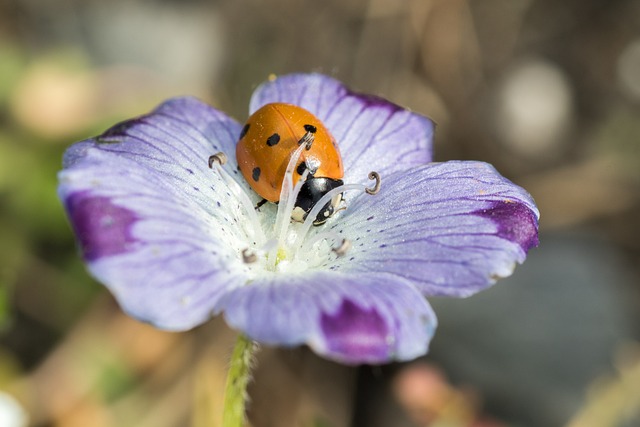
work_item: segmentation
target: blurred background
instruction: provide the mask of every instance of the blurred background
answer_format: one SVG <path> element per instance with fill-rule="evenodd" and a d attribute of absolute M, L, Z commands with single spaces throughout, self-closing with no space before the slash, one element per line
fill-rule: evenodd
<path fill-rule="evenodd" d="M 321 427 L 402 426 L 498 427 L 503 426 L 640 426 L 640 52 L 640 2 L 632 0 L 268 0 L 186 1 L 0 0 L 0 426 L 8 427 L 12 411 L 33 426 L 195 426 L 220 426 L 220 405 L 228 355 L 235 336 L 219 319 L 183 334 L 161 332 L 124 316 L 108 293 L 86 273 L 55 191 L 63 150 L 73 142 L 99 133 L 118 120 L 145 113 L 168 96 L 194 94 L 244 122 L 251 91 L 270 74 L 316 70 L 336 77 L 357 91 L 378 94 L 437 121 L 435 146 L 436 160 L 471 159 L 486 161 L 534 195 L 541 212 L 541 244 L 515 274 L 484 293 L 465 300 L 431 299 L 441 323 L 428 356 L 412 363 L 353 369 L 322 360 L 305 349 L 261 349 L 251 391 L 250 418 L 252 425 Z"/>

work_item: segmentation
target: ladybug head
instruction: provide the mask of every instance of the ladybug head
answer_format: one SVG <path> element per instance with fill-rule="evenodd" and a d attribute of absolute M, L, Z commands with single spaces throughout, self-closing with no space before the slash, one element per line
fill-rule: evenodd
<path fill-rule="evenodd" d="M 320 177 L 310 177 L 303 184 L 298 194 L 292 216 L 295 221 L 303 222 L 309 213 L 320 200 L 331 190 L 343 185 L 343 181 L 339 179 L 326 178 Z M 321 209 L 313 222 L 313 225 L 320 225 L 327 221 L 336 211 L 338 206 L 342 200 L 342 192 L 332 197 Z"/>

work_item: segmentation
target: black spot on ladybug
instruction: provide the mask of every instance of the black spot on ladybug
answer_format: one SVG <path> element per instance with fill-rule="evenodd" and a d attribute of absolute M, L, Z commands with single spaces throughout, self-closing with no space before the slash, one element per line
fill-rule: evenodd
<path fill-rule="evenodd" d="M 316 127 L 310 124 L 305 124 L 304 127 L 305 131 L 312 133 L 316 133 L 317 130 Z"/>
<path fill-rule="evenodd" d="M 241 139 L 246 135 L 250 128 L 250 124 L 248 123 L 246 124 L 245 124 L 241 131 L 239 138 L 240 139 Z"/>
<path fill-rule="evenodd" d="M 309 175 L 312 176 L 317 172 L 318 167 L 312 163 L 311 165 L 307 164 L 307 162 L 301 162 L 296 169 L 296 172 L 300 175 L 301 175 L 308 169 L 309 171 Z"/>
<path fill-rule="evenodd" d="M 253 180 L 257 182 L 259 179 L 261 172 L 260 168 L 259 167 L 255 167 L 252 172 L 252 176 Z"/>
<path fill-rule="evenodd" d="M 267 145 L 271 147 L 272 146 L 277 145 L 280 140 L 280 135 L 277 133 L 272 134 L 267 140 Z"/>

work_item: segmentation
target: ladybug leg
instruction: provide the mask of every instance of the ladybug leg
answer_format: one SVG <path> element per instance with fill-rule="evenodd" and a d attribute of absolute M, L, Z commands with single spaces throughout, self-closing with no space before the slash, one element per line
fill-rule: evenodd
<path fill-rule="evenodd" d="M 268 200 L 263 198 L 263 199 L 256 204 L 255 209 L 255 210 L 259 210 L 264 204 L 268 202 Z"/>

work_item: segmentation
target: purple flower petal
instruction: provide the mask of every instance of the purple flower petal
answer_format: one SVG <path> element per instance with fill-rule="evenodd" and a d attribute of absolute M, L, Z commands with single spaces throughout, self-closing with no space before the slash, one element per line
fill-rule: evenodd
<path fill-rule="evenodd" d="M 125 311 L 137 318 L 167 329 L 186 329 L 202 323 L 210 317 L 212 307 L 227 288 L 237 286 L 245 280 L 246 267 L 242 262 L 240 242 L 249 242 L 244 224 L 248 223 L 243 210 L 218 173 L 208 168 L 208 156 L 218 151 L 228 152 L 233 162 L 235 140 L 241 126 L 217 111 L 194 99 L 184 98 L 169 101 L 150 114 L 115 126 L 99 137 L 76 144 L 65 155 L 66 170 L 61 171 L 59 191 L 91 272 L 113 292 Z"/>
<path fill-rule="evenodd" d="M 318 74 L 292 74 L 279 77 L 258 87 L 254 93 L 250 105 L 250 113 L 254 112 L 264 104 L 275 102 L 291 103 L 305 108 L 321 120 L 336 139 L 344 162 L 345 176 L 344 181 L 350 183 L 367 181 L 367 174 L 373 168 L 383 176 L 415 166 L 424 164 L 432 160 L 432 139 L 434 128 L 433 122 L 423 116 L 413 113 L 379 97 L 352 92 L 337 80 Z"/>
<path fill-rule="evenodd" d="M 538 218 L 529 207 L 519 203 L 514 203 L 511 201 L 496 201 L 489 207 L 475 212 L 475 214 L 491 219 L 497 226 L 497 235 L 504 239 L 511 241 L 520 245 L 525 253 L 530 249 L 537 246 L 539 242 L 537 232 L 538 222 Z"/>
<path fill-rule="evenodd" d="M 127 209 L 113 205 L 108 197 L 92 196 L 87 192 L 77 192 L 70 195 L 66 200 L 66 208 L 69 213 L 69 217 L 85 258 L 89 262 L 102 257 L 116 255 L 130 251 L 136 241 L 131 234 L 131 228 L 136 219 L 135 214 Z"/>
<path fill-rule="evenodd" d="M 448 162 L 423 166 L 384 178 L 380 193 L 374 196 L 361 195 L 351 200 L 347 209 L 329 226 L 352 242 L 352 248 L 346 256 L 337 260 L 336 270 L 345 273 L 372 272 L 389 273 L 417 284 L 425 295 L 468 296 L 494 283 L 497 278 L 510 275 L 516 263 L 523 262 L 529 249 L 537 245 L 538 211 L 528 193 L 499 175 L 491 165 L 478 162 Z"/>
<path fill-rule="evenodd" d="M 191 174 L 194 170 L 191 166 L 203 171 L 207 170 L 207 160 L 210 155 L 222 151 L 227 155 L 231 163 L 235 164 L 235 145 L 241 129 L 238 123 L 221 112 L 194 98 L 186 97 L 171 99 L 163 103 L 151 113 L 116 124 L 99 136 L 73 146 L 65 153 L 64 166 L 68 167 L 79 157 L 84 158 L 84 151 L 92 147 L 97 147 L 106 152 L 122 153 L 121 155 L 157 169 L 163 163 L 182 168 Z"/>
<path fill-rule="evenodd" d="M 223 298 L 218 306 L 231 326 L 244 331 L 250 337 L 266 344 L 293 345 L 308 343 L 317 353 L 345 363 L 379 363 L 391 360 L 409 360 L 425 353 L 436 326 L 436 320 L 431 308 L 415 287 L 403 280 L 389 276 L 368 274 L 350 275 L 311 271 L 305 274 L 286 277 L 269 276 L 259 279 L 232 291 Z"/>
<path fill-rule="evenodd" d="M 320 328 L 326 339 L 329 352 L 336 354 L 348 354 L 363 360 L 369 357 L 375 360 L 385 360 L 389 358 L 390 346 L 387 339 L 391 332 L 383 317 L 373 308 L 365 309 L 348 299 L 343 301 L 338 310 L 335 314 L 322 313 L 320 323 Z"/>

